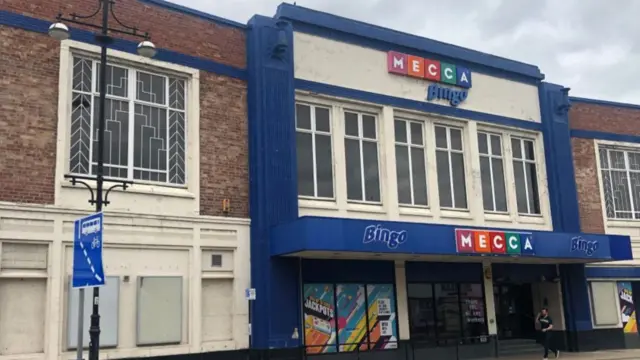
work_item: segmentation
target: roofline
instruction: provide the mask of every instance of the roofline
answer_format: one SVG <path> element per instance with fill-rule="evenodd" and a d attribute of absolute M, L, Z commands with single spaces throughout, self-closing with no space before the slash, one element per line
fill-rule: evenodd
<path fill-rule="evenodd" d="M 285 19 L 293 22 L 306 24 L 328 30 L 335 34 L 337 32 L 353 35 L 360 38 L 413 49 L 423 52 L 439 55 L 449 58 L 498 70 L 538 81 L 544 80 L 544 75 L 537 66 L 516 61 L 481 52 L 402 32 L 315 10 L 282 2 L 278 7 L 275 17 Z"/>
<path fill-rule="evenodd" d="M 588 104 L 604 106 L 612 107 L 616 107 L 636 110 L 640 110 L 640 104 L 635 104 L 619 102 L 615 102 L 611 101 L 595 99 L 578 97 L 569 97 L 571 102 Z"/>
<path fill-rule="evenodd" d="M 210 21 L 220 25 L 246 30 L 247 26 L 244 24 L 210 14 L 194 9 L 163 0 L 138 0 L 138 1 L 163 8 L 182 13 L 188 15 L 198 17 L 202 19 Z"/>

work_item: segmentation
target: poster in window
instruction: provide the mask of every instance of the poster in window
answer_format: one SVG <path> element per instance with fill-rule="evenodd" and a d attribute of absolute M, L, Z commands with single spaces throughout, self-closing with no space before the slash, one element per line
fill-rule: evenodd
<path fill-rule="evenodd" d="M 633 297 L 632 286 L 631 282 L 618 282 L 617 285 L 621 311 L 623 327 L 625 333 L 637 333 L 638 331 L 637 325 L 636 316 L 635 306 L 633 302 Z"/>
<path fill-rule="evenodd" d="M 303 309 L 305 329 L 304 331 L 306 351 L 311 354 L 336 352 L 335 307 L 334 288 L 333 284 L 304 284 L 304 300 Z"/>
<path fill-rule="evenodd" d="M 337 305 L 338 327 L 338 336 L 340 347 L 340 351 L 355 351 L 359 343 L 360 350 L 368 350 L 366 324 L 366 310 L 364 286 L 357 284 L 337 284 Z"/>
<path fill-rule="evenodd" d="M 378 284 L 374 285 L 367 285 L 368 315 L 369 321 L 369 340 L 371 348 L 380 349 L 388 349 L 397 348 L 397 319 L 395 310 L 396 306 L 395 301 L 395 293 L 393 285 L 389 284 Z"/>

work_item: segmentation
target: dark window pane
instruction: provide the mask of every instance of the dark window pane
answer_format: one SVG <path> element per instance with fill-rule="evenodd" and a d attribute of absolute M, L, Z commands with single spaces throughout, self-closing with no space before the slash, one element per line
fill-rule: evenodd
<path fill-rule="evenodd" d="M 604 199 L 607 216 L 609 218 L 615 218 L 614 200 L 614 196 L 611 181 L 611 173 L 608 171 L 602 171 L 602 179 L 603 185 Z"/>
<path fill-rule="evenodd" d="M 451 154 L 452 170 L 452 178 L 454 190 L 454 208 L 467 208 L 466 191 L 466 185 L 464 167 L 464 159 L 462 154 L 458 153 L 453 153 L 455 154 Z"/>
<path fill-rule="evenodd" d="M 451 128 L 450 130 L 451 142 L 451 149 L 458 150 L 462 150 L 462 131 L 459 129 L 455 129 Z"/>
<path fill-rule="evenodd" d="M 496 211 L 502 211 L 506 213 L 507 209 L 506 187 L 505 183 L 503 162 L 502 159 L 498 159 L 494 158 L 492 160 L 493 180 L 495 197 Z"/>
<path fill-rule="evenodd" d="M 435 126 L 436 147 L 445 149 L 448 148 L 447 141 L 447 128 L 440 126 Z"/>
<path fill-rule="evenodd" d="M 333 197 L 333 184 L 332 161 L 331 137 L 327 135 L 316 135 L 316 156 L 317 178 L 317 196 L 322 197 Z"/>
<path fill-rule="evenodd" d="M 420 341 L 429 340 L 435 340 L 436 335 L 435 330 L 436 324 L 433 293 L 433 284 L 408 284 L 409 311 L 410 335 L 411 339 Z"/>
<path fill-rule="evenodd" d="M 618 169 L 626 169 L 624 152 L 620 151 L 609 151 L 611 168 Z"/>
<path fill-rule="evenodd" d="M 523 157 L 522 152 L 521 143 L 520 139 L 514 138 L 511 139 L 512 147 L 513 158 L 518 159 L 522 159 Z"/>
<path fill-rule="evenodd" d="M 524 141 L 525 154 L 525 158 L 529 160 L 534 160 L 535 158 L 535 154 L 534 143 L 531 141 Z"/>
<path fill-rule="evenodd" d="M 532 163 L 528 163 L 526 167 L 526 173 L 529 191 L 528 190 L 528 195 L 530 207 L 530 212 L 534 214 L 540 214 L 540 208 L 538 192 L 538 184 L 536 170 L 536 165 Z"/>
<path fill-rule="evenodd" d="M 349 112 L 345 112 L 345 134 L 349 136 L 359 136 L 359 132 L 358 115 L 354 113 Z"/>
<path fill-rule="evenodd" d="M 424 149 L 420 148 L 411 148 L 411 159 L 412 173 L 414 192 L 414 205 L 428 205 L 427 194 L 426 172 L 425 163 Z"/>
<path fill-rule="evenodd" d="M 525 179 L 524 167 L 522 161 L 513 161 L 516 190 L 517 206 L 519 213 L 528 213 L 527 198 Z"/>
<path fill-rule="evenodd" d="M 436 162 L 438 182 L 438 187 L 440 202 L 440 207 L 453 207 L 453 203 L 451 189 L 451 177 L 449 165 L 449 159 L 447 151 L 436 151 Z"/>
<path fill-rule="evenodd" d="M 394 120 L 394 125 L 395 141 L 401 143 L 407 143 L 407 141 L 406 122 L 402 120 Z"/>
<path fill-rule="evenodd" d="M 377 144 L 373 142 L 363 142 L 363 157 L 365 184 L 365 200 L 367 201 L 380 202 L 380 185 L 379 176 L 378 157 Z"/>
<path fill-rule="evenodd" d="M 498 155 L 498 156 L 502 155 L 501 138 L 499 135 L 491 135 L 491 151 L 492 155 Z"/>
<path fill-rule="evenodd" d="M 395 149 L 396 153 L 396 168 L 397 176 L 398 196 L 398 200 L 400 204 L 412 204 L 411 199 L 411 193 L 409 163 L 409 155 L 407 146 L 402 146 L 396 145 Z"/>
<path fill-rule="evenodd" d="M 489 154 L 488 149 L 488 145 L 487 134 L 483 133 L 478 133 L 478 142 L 479 152 L 482 154 Z"/>
<path fill-rule="evenodd" d="M 368 115 L 363 115 L 362 117 L 363 135 L 364 138 L 374 139 L 378 138 L 376 136 L 376 124 L 375 117 Z"/>
<path fill-rule="evenodd" d="M 411 139 L 411 143 L 415 145 L 423 145 L 423 135 L 422 124 L 413 122 L 410 125 Z"/>
<path fill-rule="evenodd" d="M 302 133 L 298 132 L 296 136 L 297 138 L 297 156 L 298 178 L 298 194 L 305 196 L 314 196 L 314 177 L 313 160 L 312 139 L 312 135 L 308 133 Z"/>
<path fill-rule="evenodd" d="M 461 317 L 459 304 L 458 285 L 454 283 L 445 283 L 443 284 L 435 284 L 435 300 L 437 323 L 437 331 L 439 339 L 458 339 L 461 335 L 461 330 L 460 326 L 461 322 Z"/>
<path fill-rule="evenodd" d="M 305 129 L 310 130 L 311 126 L 310 107 L 306 105 L 296 104 L 296 127 L 300 129 Z"/>
<path fill-rule="evenodd" d="M 349 200 L 363 200 L 362 177 L 361 172 L 360 149 L 359 140 L 345 139 L 346 174 L 347 176 L 347 195 Z"/>
<path fill-rule="evenodd" d="M 486 322 L 486 316 L 485 305 L 482 284 L 460 284 L 460 296 L 462 311 L 463 337 L 476 337 L 483 336 L 488 334 L 488 330 Z"/>
<path fill-rule="evenodd" d="M 329 109 L 325 108 L 317 107 L 315 109 L 315 123 L 316 129 L 317 131 L 330 132 L 330 122 Z"/>
<path fill-rule="evenodd" d="M 482 187 L 483 202 L 484 210 L 491 211 L 495 211 L 493 200 L 493 188 L 491 178 L 490 158 L 482 156 L 480 158 L 481 179 Z"/>
<path fill-rule="evenodd" d="M 608 151 L 605 149 L 599 149 L 600 165 L 602 169 L 607 169 L 609 168 Z"/>

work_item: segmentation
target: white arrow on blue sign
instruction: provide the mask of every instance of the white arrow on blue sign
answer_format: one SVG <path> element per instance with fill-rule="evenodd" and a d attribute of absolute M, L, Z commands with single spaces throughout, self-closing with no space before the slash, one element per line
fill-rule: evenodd
<path fill-rule="evenodd" d="M 103 213 L 98 213 L 76 220 L 75 225 L 73 249 L 73 260 L 72 283 L 73 288 L 95 287 L 105 285 L 105 279 L 103 265 Z"/>

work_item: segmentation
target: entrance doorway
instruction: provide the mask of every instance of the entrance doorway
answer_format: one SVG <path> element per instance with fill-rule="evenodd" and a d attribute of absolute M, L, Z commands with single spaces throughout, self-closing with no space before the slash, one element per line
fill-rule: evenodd
<path fill-rule="evenodd" d="M 533 304 L 531 284 L 527 283 L 522 284 L 506 283 L 494 284 L 494 296 L 496 311 L 496 315 L 498 334 L 498 339 L 512 339 L 523 338 L 534 339 L 536 335 L 535 324 L 535 315 L 533 312 Z"/>

